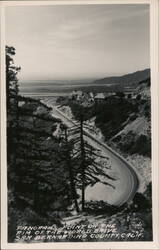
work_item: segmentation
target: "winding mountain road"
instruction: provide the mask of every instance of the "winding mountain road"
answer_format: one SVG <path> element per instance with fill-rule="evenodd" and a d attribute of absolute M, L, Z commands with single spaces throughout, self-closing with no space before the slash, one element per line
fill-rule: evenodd
<path fill-rule="evenodd" d="M 111 161 L 111 170 L 107 170 L 107 173 L 117 178 L 117 180 L 110 183 L 115 186 L 115 189 L 109 186 L 103 185 L 105 184 L 99 183 L 96 184 L 92 187 L 87 187 L 86 190 L 86 200 L 103 200 L 111 204 L 119 206 L 127 202 L 132 200 L 139 187 L 139 181 L 138 176 L 136 172 L 132 166 L 121 156 L 104 143 L 98 139 L 97 139 L 90 133 L 86 130 L 85 131 L 85 137 L 88 142 L 96 148 L 100 150 L 101 150 L 102 154 L 109 157 Z M 57 116 L 59 118 L 69 127 L 71 127 L 76 124 L 75 121 L 72 120 L 68 117 L 55 106 L 45 102 L 47 105 L 53 108 L 53 115 Z"/>

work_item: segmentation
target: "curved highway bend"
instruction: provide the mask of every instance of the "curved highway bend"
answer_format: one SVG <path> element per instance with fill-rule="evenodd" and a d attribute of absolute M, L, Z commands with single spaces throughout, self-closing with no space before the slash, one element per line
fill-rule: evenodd
<path fill-rule="evenodd" d="M 113 183 L 115 187 L 115 189 L 112 188 L 101 183 L 96 184 L 92 187 L 88 187 L 86 190 L 86 199 L 89 200 L 102 200 L 106 201 L 111 204 L 119 206 L 133 199 L 134 196 L 139 186 L 139 180 L 136 172 L 130 164 L 121 156 L 109 147 L 104 143 L 97 139 L 93 136 L 87 131 L 85 129 L 85 134 L 86 138 L 89 143 L 94 145 L 94 146 L 102 151 L 104 155 L 108 156 L 111 160 L 111 167 L 113 172 L 114 172 L 118 179 Z M 52 107 L 54 115 L 61 119 L 68 127 L 70 127 L 75 124 L 75 123 L 56 107 L 45 102 L 48 106 Z"/>

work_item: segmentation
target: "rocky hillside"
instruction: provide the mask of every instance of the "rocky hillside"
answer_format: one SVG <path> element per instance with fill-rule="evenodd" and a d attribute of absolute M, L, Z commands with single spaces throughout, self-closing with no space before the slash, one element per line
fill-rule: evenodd
<path fill-rule="evenodd" d="M 123 151 L 131 154 L 136 153 L 137 153 L 150 157 L 151 155 L 151 123 L 150 116 L 151 118 L 150 96 L 149 79 L 148 79 L 143 82 L 137 87 L 137 92 L 138 94 L 136 100 L 137 108 L 137 112 L 134 112 L 129 115 L 127 120 L 125 124 L 121 130 L 111 138 L 110 137 L 110 141 L 115 142 L 118 147 Z"/>
<path fill-rule="evenodd" d="M 110 138 L 107 143 L 125 157 L 130 164 L 138 171 L 140 182 L 139 192 L 144 193 L 148 185 L 151 181 L 151 114 L 150 91 L 150 79 L 145 79 L 147 80 L 143 81 L 138 85 L 137 90 L 138 95 L 136 100 L 137 106 L 137 112 L 132 112 L 128 117 L 125 123 L 122 124 L 120 131 Z"/>

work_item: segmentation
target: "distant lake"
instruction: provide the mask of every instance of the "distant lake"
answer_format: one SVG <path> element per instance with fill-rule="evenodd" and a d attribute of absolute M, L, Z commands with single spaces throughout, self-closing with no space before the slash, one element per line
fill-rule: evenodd
<path fill-rule="evenodd" d="M 85 83 L 78 81 L 58 81 L 60 80 L 54 81 L 49 81 L 45 80 L 47 81 L 24 81 L 19 82 L 19 89 L 21 94 L 25 94 L 28 95 L 30 94 L 43 95 L 62 96 L 67 95 L 73 91 L 74 90 L 78 90 L 80 89 L 84 91 L 93 91 L 93 89 L 99 90 L 99 93 L 102 86 L 108 89 L 115 84 L 98 84 L 91 82 L 83 82 Z"/>

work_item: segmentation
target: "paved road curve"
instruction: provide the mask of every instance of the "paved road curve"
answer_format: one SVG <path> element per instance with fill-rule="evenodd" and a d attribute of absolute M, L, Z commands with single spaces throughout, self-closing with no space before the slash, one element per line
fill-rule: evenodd
<path fill-rule="evenodd" d="M 135 194 L 138 189 L 139 184 L 139 180 L 136 172 L 133 168 L 126 160 L 113 150 L 104 143 L 97 139 L 91 134 L 87 131 L 85 131 L 85 135 L 88 142 L 93 145 L 97 148 L 101 150 L 103 154 L 109 157 L 111 161 L 111 172 L 108 174 L 114 174 L 117 176 L 117 180 L 112 184 L 114 184 L 116 188 L 114 189 L 101 183 L 97 183 L 92 187 L 88 187 L 86 190 L 86 199 L 89 200 L 103 200 L 108 202 L 111 204 L 120 206 L 121 205 L 128 201 L 132 200 Z M 75 123 L 56 107 L 51 105 L 53 109 L 53 114 L 59 118 L 69 127 L 73 126 Z"/>

